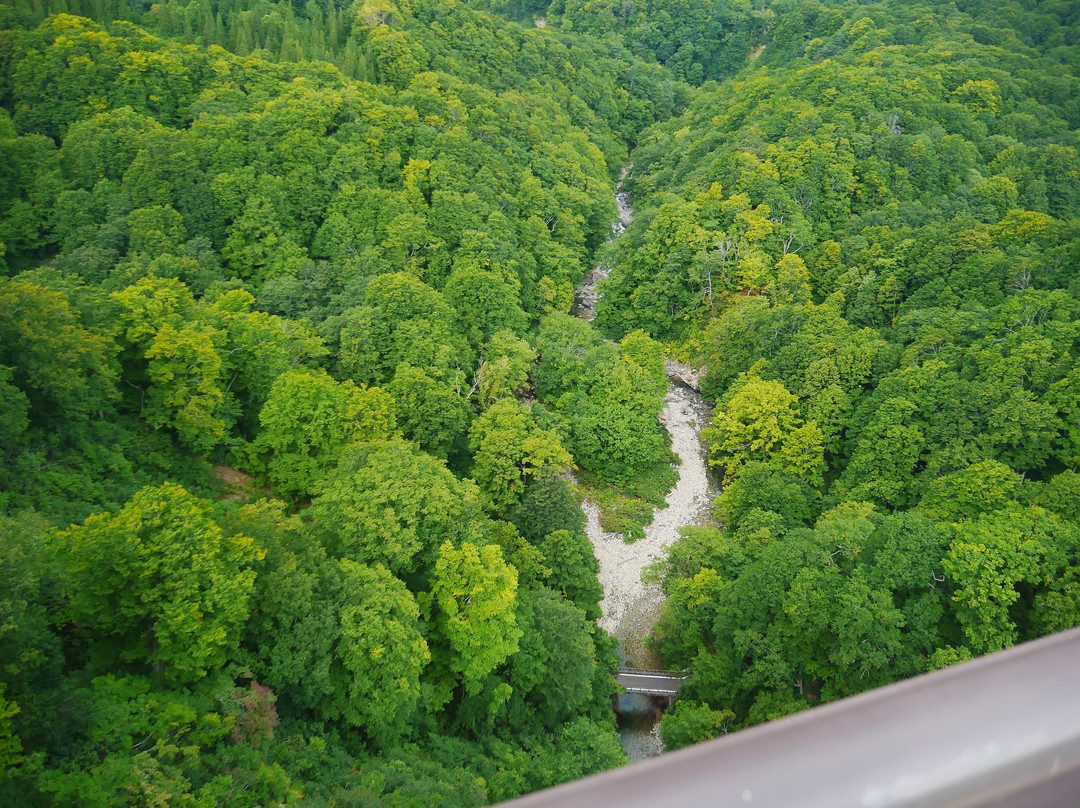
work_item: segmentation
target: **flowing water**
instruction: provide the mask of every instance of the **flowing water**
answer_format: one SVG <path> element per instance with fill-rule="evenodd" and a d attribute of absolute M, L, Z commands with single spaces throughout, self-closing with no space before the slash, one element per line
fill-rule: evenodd
<path fill-rule="evenodd" d="M 601 264 L 589 272 L 575 291 L 575 300 L 570 313 L 591 322 L 596 316 L 596 305 L 599 297 L 598 285 L 610 275 L 611 267 Z M 618 210 L 618 219 L 611 224 L 612 231 L 611 238 L 616 238 L 622 234 L 633 220 L 633 212 L 628 193 L 623 190 L 623 184 L 632 166 L 623 167 L 615 187 L 614 196 Z"/>
<path fill-rule="evenodd" d="M 604 590 L 599 624 L 619 640 L 620 658 L 629 667 L 655 669 L 661 664 L 644 644 L 659 616 L 664 596 L 659 586 L 642 584 L 641 572 L 659 558 L 676 539 L 681 526 L 711 524 L 711 506 L 718 492 L 708 472 L 706 449 L 701 439 L 701 429 L 707 425 L 712 412 L 699 393 L 683 382 L 694 382 L 692 370 L 668 363 L 668 378 L 676 379 L 669 386 L 660 419 L 672 438 L 672 450 L 680 457 L 679 482 L 666 497 L 666 508 L 655 510 L 652 524 L 645 529 L 645 537 L 629 545 L 617 534 L 605 533 L 600 526 L 598 506 L 587 499 L 582 506 L 587 518 L 587 531 L 600 566 L 599 578 Z M 631 761 L 655 756 L 663 752 L 657 732 L 658 721 L 665 705 L 648 696 L 624 694 L 619 697 L 619 737 Z M 599 283 L 608 277 L 611 269 L 599 266 L 587 275 L 575 294 L 574 314 L 590 321 L 595 317 Z M 612 225 L 613 237 L 619 236 L 633 219 L 633 211 L 622 183 L 630 169 L 624 167 L 615 194 L 620 220 Z"/>

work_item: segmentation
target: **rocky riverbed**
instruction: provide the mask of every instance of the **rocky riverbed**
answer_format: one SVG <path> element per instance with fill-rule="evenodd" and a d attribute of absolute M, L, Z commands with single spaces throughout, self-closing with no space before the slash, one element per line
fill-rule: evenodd
<path fill-rule="evenodd" d="M 680 458 L 679 481 L 666 498 L 667 507 L 655 511 L 653 523 L 645 529 L 645 537 L 629 544 L 618 534 L 605 533 L 600 527 L 598 507 L 588 500 L 582 505 L 588 519 L 587 531 L 600 565 L 600 579 L 605 595 L 601 603 L 602 617 L 599 624 L 619 639 L 621 653 L 626 664 L 633 667 L 656 668 L 660 663 L 649 654 L 644 643 L 659 615 L 663 594 L 658 585 L 645 585 L 641 580 L 642 571 L 661 556 L 669 545 L 678 538 L 678 528 L 687 525 L 711 524 L 711 506 L 717 492 L 707 472 L 707 454 L 700 437 L 701 429 L 708 423 L 710 408 L 695 391 L 673 383 L 669 388 L 661 419 L 672 438 L 672 449 Z"/>
<path fill-rule="evenodd" d="M 646 648 L 645 641 L 659 617 L 664 596 L 659 585 L 645 585 L 641 579 L 644 569 L 661 557 L 678 536 L 681 526 L 711 524 L 711 506 L 718 493 L 708 473 L 707 454 L 700 432 L 708 423 L 712 412 L 698 391 L 702 371 L 673 360 L 665 361 L 665 370 L 670 382 L 660 419 L 672 438 L 672 450 L 681 460 L 678 483 L 667 495 L 665 508 L 657 509 L 643 539 L 628 544 L 620 534 L 605 533 L 601 527 L 598 506 L 587 498 L 582 506 L 587 518 L 586 529 L 600 566 L 599 578 L 604 592 L 600 625 L 619 640 L 619 653 L 624 665 L 643 669 L 660 668 L 660 661 Z M 663 709 L 651 696 L 624 694 L 619 697 L 620 740 L 631 761 L 656 756 L 663 752 L 658 733 L 658 721 Z M 572 314 L 590 321 L 595 318 L 600 284 L 609 276 L 611 268 L 602 264 L 591 270 L 576 290 Z M 612 238 L 618 238 L 633 220 L 633 210 L 623 184 L 632 166 L 624 167 L 614 192 L 620 218 L 612 224 Z"/>
<path fill-rule="evenodd" d="M 599 299 L 599 284 L 610 276 L 611 266 L 600 264 L 591 270 L 584 278 L 575 291 L 575 298 L 571 314 L 591 322 L 596 316 L 596 306 Z M 632 167 L 628 165 L 621 170 L 619 180 L 616 184 L 614 197 L 618 208 L 618 219 L 611 224 L 612 231 L 611 238 L 616 238 L 622 234 L 634 219 L 633 212 L 628 193 L 623 190 L 623 185 Z"/>

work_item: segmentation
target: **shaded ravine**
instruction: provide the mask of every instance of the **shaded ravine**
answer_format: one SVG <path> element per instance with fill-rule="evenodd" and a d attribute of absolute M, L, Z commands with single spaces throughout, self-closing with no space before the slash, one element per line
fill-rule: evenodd
<path fill-rule="evenodd" d="M 711 410 L 699 393 L 681 384 L 671 383 L 660 417 L 672 438 L 672 449 L 680 458 L 679 481 L 666 498 L 667 508 L 654 510 L 654 520 L 645 530 L 645 537 L 629 545 L 617 534 L 605 533 L 600 526 L 598 508 L 590 500 L 582 504 L 588 518 L 587 531 L 600 566 L 599 576 L 605 596 L 600 604 L 602 615 L 599 624 L 618 639 L 620 658 L 628 667 L 649 669 L 661 667 L 660 661 L 646 647 L 645 642 L 660 615 L 664 595 L 659 585 L 647 585 L 641 582 L 641 571 L 659 558 L 678 537 L 679 527 L 711 524 L 711 505 L 718 493 L 707 471 L 707 453 L 701 438 L 701 430 L 709 421 Z M 661 755 L 664 750 L 657 731 L 664 706 L 653 697 L 624 693 L 618 697 L 619 741 L 631 762 Z"/>
<path fill-rule="evenodd" d="M 600 263 L 589 272 L 575 290 L 571 314 L 591 322 L 596 316 L 596 306 L 599 296 L 598 285 L 610 275 L 611 267 Z M 615 187 L 614 197 L 618 208 L 618 219 L 611 224 L 612 233 L 610 239 L 620 237 L 633 220 L 633 212 L 628 193 L 623 190 L 623 184 L 633 166 L 628 165 L 623 167 Z"/>
<path fill-rule="evenodd" d="M 629 544 L 618 534 L 606 533 L 601 529 L 598 505 L 587 498 L 582 505 L 587 518 L 586 530 L 599 563 L 599 577 L 604 593 L 599 624 L 619 640 L 619 652 L 622 663 L 635 668 L 660 668 L 660 662 L 644 644 L 659 616 L 664 597 L 660 586 L 641 583 L 641 571 L 658 559 L 677 538 L 680 526 L 711 524 L 711 506 L 718 492 L 707 471 L 707 451 L 701 439 L 701 430 L 708 424 L 712 411 L 699 393 L 688 385 L 696 381 L 691 370 L 669 362 L 666 367 L 670 382 L 660 419 L 672 438 L 671 448 L 680 459 L 678 482 L 666 498 L 666 508 L 654 510 L 654 520 L 645 530 L 645 537 Z M 656 731 L 661 710 L 649 696 L 620 695 L 620 740 L 631 761 L 659 755 L 663 750 Z M 585 277 L 575 293 L 574 315 L 590 321 L 595 318 L 599 284 L 608 277 L 612 268 L 599 265 Z M 620 219 L 612 225 L 613 238 L 620 236 L 633 219 L 633 208 L 622 186 L 631 166 L 623 168 L 615 193 Z"/>

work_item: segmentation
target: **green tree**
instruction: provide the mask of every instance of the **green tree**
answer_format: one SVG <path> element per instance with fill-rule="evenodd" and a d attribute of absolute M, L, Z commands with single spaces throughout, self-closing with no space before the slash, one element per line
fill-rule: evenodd
<path fill-rule="evenodd" d="M 460 680 L 468 694 L 477 694 L 487 676 L 517 651 L 522 633 L 516 621 L 517 572 L 504 562 L 498 546 L 462 542 L 458 547 L 448 540 L 440 548 L 432 583 L 434 637 L 438 643 L 432 648 L 434 673 L 432 704 L 437 708 L 449 701 L 454 683 Z"/>
<path fill-rule="evenodd" d="M 965 469 L 938 477 L 931 481 L 919 505 L 919 509 L 935 520 L 949 522 L 964 519 L 976 519 L 982 514 L 1006 508 L 1018 494 L 1022 478 L 1002 463 L 990 460 L 977 463 Z"/>
<path fill-rule="evenodd" d="M 537 358 L 537 354 L 527 342 L 505 329 L 494 334 L 482 350 L 482 358 L 478 373 L 479 394 L 481 406 L 486 409 L 497 400 L 518 395 L 528 387 L 530 373 Z"/>
<path fill-rule="evenodd" d="M 466 402 L 456 388 L 444 381 L 434 378 L 424 371 L 405 362 L 396 368 L 393 380 L 387 385 L 387 390 L 393 398 L 395 419 L 405 437 L 417 442 L 422 449 L 438 457 L 446 458 L 460 437 L 464 435 L 469 425 L 471 413 Z"/>
<path fill-rule="evenodd" d="M 820 483 L 823 464 L 822 435 L 813 422 L 804 424 L 797 411 L 797 399 L 778 382 L 764 380 L 755 375 L 744 375 L 714 413 L 713 427 L 703 432 L 703 437 L 710 447 L 710 464 L 724 467 L 726 482 L 734 481 L 751 458 L 762 457 L 764 462 L 789 471 L 812 485 Z"/>
<path fill-rule="evenodd" d="M 452 271 L 447 281 L 444 291 L 447 301 L 456 311 L 457 330 L 464 335 L 474 350 L 479 350 L 480 346 L 500 331 L 519 333 L 525 330 L 526 318 L 513 283 L 495 271 L 468 264 L 458 264 Z"/>
<path fill-rule="evenodd" d="M 543 555 L 544 563 L 552 570 L 546 584 L 570 600 L 592 620 L 599 619 L 601 613 L 598 605 L 604 594 L 598 580 L 599 568 L 591 542 L 581 530 L 571 532 L 561 528 L 548 534 L 538 541 L 535 545 Z"/>
<path fill-rule="evenodd" d="M 376 276 L 367 286 L 363 307 L 346 315 L 346 324 L 342 331 L 339 361 L 343 373 L 359 382 L 382 384 L 390 381 L 399 366 L 406 363 L 439 376 L 448 375 L 453 378 L 454 372 L 468 365 L 468 352 L 453 326 L 453 311 L 441 294 L 415 278 L 403 273 Z"/>
<path fill-rule="evenodd" d="M 284 373 L 275 380 L 260 415 L 261 430 L 254 444 L 255 451 L 265 454 L 265 467 L 267 476 L 276 489 L 286 496 L 296 498 L 311 494 L 318 490 L 324 478 L 336 465 L 345 447 L 354 442 L 387 440 L 394 432 L 392 401 L 380 388 L 359 388 L 349 381 L 338 383 L 323 371 L 299 369 Z"/>
<path fill-rule="evenodd" d="M 714 710 L 706 704 L 679 700 L 673 709 L 665 713 L 660 725 L 660 734 L 665 750 L 672 751 L 716 737 L 726 728 L 727 722 L 734 718 L 734 714 L 726 710 Z"/>
<path fill-rule="evenodd" d="M 341 573 L 340 633 L 334 652 L 335 666 L 331 672 L 335 693 L 322 712 L 360 728 L 380 745 L 388 746 L 405 734 L 420 699 L 420 674 L 430 658 L 427 644 L 421 634 L 418 605 L 406 586 L 381 565 L 369 567 L 344 559 L 339 562 Z"/>
<path fill-rule="evenodd" d="M 0 364 L 12 369 L 8 386 L 17 388 L 30 403 L 29 416 L 31 423 L 52 429 L 68 440 L 75 438 L 88 421 L 111 409 L 109 402 L 116 394 L 117 372 L 111 361 L 116 348 L 108 338 L 85 327 L 78 313 L 63 294 L 31 283 L 3 278 L 0 284 Z"/>
<path fill-rule="evenodd" d="M 563 447 L 556 433 L 542 429 L 536 424 L 529 409 L 510 399 L 504 399 L 495 403 L 475 421 L 470 431 L 470 446 L 475 452 L 473 474 L 488 501 L 496 511 L 516 504 L 520 499 L 526 478 L 545 468 L 561 470 L 570 466 L 572 459 Z"/>
<path fill-rule="evenodd" d="M 346 452 L 310 508 L 312 530 L 333 555 L 365 563 L 383 563 L 396 574 L 430 570 L 436 552 L 446 541 L 479 540 L 483 523 L 487 521 L 481 511 L 479 493 L 474 485 L 460 481 L 439 461 L 403 441 L 393 440 L 386 443 L 357 447 Z"/>
<path fill-rule="evenodd" d="M 568 483 L 554 471 L 549 468 L 541 470 L 527 479 L 520 503 L 508 512 L 508 516 L 525 538 L 534 543 L 557 530 L 564 530 L 574 534 L 584 532 L 586 518 Z"/>
<path fill-rule="evenodd" d="M 522 631 L 519 651 L 512 656 L 510 664 L 510 681 L 529 706 L 528 711 L 537 713 L 543 727 L 555 727 L 577 714 L 592 700 L 592 681 L 596 665 L 595 652 L 588 621 L 583 612 L 550 590 L 542 589 L 537 591 L 519 592 L 517 610 L 518 624 Z"/>
<path fill-rule="evenodd" d="M 875 413 L 873 419 L 861 435 L 850 462 L 837 486 L 837 492 L 851 499 L 867 499 L 886 505 L 904 507 L 910 504 L 913 472 L 925 445 L 925 437 L 914 417 L 918 411 L 917 405 L 906 399 L 897 397 L 885 400 Z"/>
<path fill-rule="evenodd" d="M 251 614 L 237 661 L 249 667 L 259 681 L 273 688 L 286 710 L 316 711 L 334 689 L 331 680 L 332 651 L 339 635 L 338 600 L 339 569 L 320 544 L 311 540 L 302 531 L 299 517 L 289 515 L 282 500 L 262 500 L 225 511 L 220 519 L 224 530 L 250 536 L 266 549 L 265 556 L 255 562 L 256 580 L 251 602 Z"/>
<path fill-rule="evenodd" d="M 72 579 L 71 616 L 91 649 L 97 668 L 111 666 L 116 658 L 146 665 L 169 683 L 191 682 L 226 663 L 248 617 L 248 605 L 255 577 L 251 565 L 263 551 L 244 535 L 227 536 L 212 518 L 210 505 L 173 483 L 141 490 L 116 515 L 99 514 L 58 534 L 54 544 Z"/>
<path fill-rule="evenodd" d="M 159 328 L 144 355 L 147 361 L 150 386 L 144 412 L 149 423 L 156 428 L 168 425 L 173 428 L 181 440 L 200 453 L 207 454 L 224 439 L 228 425 L 221 412 L 225 399 L 221 356 L 215 346 L 216 331 L 198 326 L 188 326 L 178 330 L 168 323 Z"/>
<path fill-rule="evenodd" d="M 1019 637 L 1016 625 L 1010 614 L 1010 609 L 1020 596 L 1017 585 L 1023 582 L 1036 583 L 1039 578 L 1041 555 L 1046 552 L 1030 518 L 1016 511 L 998 515 L 984 516 L 975 521 L 961 524 L 943 562 L 945 573 L 951 585 L 957 615 L 969 648 L 977 654 L 992 652 L 1013 645 Z"/>

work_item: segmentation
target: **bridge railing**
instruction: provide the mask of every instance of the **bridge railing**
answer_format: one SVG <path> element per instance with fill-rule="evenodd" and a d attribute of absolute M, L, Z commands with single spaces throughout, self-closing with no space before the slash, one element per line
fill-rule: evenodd
<path fill-rule="evenodd" d="M 636 687 L 626 687 L 626 693 L 629 694 L 663 696 L 676 696 L 677 690 L 673 688 L 661 689 L 652 689 Z"/>
<path fill-rule="evenodd" d="M 613 804 L 623 808 L 712 808 L 716 806 L 872 808 L 931 806 L 938 808 L 1044 808 L 1080 805 L 1080 631 L 1079 627 L 956 666 L 881 688 L 702 744 L 526 796 L 507 804 L 517 808 L 591 808 Z"/>
<path fill-rule="evenodd" d="M 688 678 L 687 674 L 683 672 L 676 672 L 660 670 L 645 669 L 641 669 L 625 667 L 619 667 L 615 673 L 619 674 L 644 675 L 651 675 L 683 679 Z"/>

